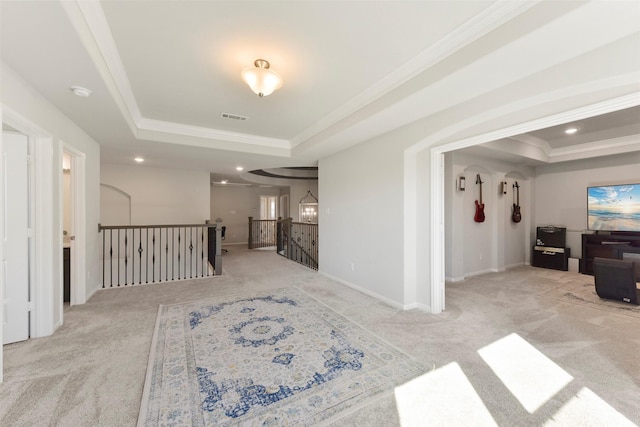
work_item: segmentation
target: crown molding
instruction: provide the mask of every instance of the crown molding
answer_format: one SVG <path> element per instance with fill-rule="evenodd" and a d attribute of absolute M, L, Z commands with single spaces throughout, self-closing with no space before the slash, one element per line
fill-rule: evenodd
<path fill-rule="evenodd" d="M 495 29 L 501 25 L 537 5 L 541 0 L 532 1 L 513 0 L 496 2 L 439 40 L 431 46 L 387 76 L 305 130 L 291 140 L 291 146 L 294 148 L 333 125 L 346 118 L 357 111 L 415 77 L 429 68 Z"/>
<path fill-rule="evenodd" d="M 540 1 L 513 0 L 496 2 L 441 39 L 417 56 L 292 139 L 288 140 L 224 131 L 216 129 L 143 118 L 100 2 L 77 0 L 73 2 L 62 2 L 64 9 L 112 95 L 115 102 L 136 138 L 156 140 L 170 143 L 212 147 L 250 152 L 259 146 L 263 152 L 280 156 L 290 157 L 294 148 L 327 129 L 379 98 L 508 21 L 537 5 Z M 548 144 L 514 136 L 540 129 L 586 118 L 634 106 L 640 105 L 640 92 L 628 96 L 551 116 L 491 133 L 495 139 L 512 137 L 522 143 L 532 145 L 548 155 L 553 162 L 559 156 L 573 156 L 575 152 L 551 150 Z M 508 114 L 531 105 L 540 105 L 551 101 L 594 91 L 594 82 L 587 85 L 579 85 L 512 103 L 492 113 Z M 596 86 L 602 89 L 637 83 L 637 74 L 628 74 L 597 82 Z M 460 148 L 474 144 L 475 138 L 459 142 Z M 192 141 L 178 140 L 176 136 L 202 139 L 204 141 Z M 463 121 L 456 126 L 462 128 L 470 124 Z M 620 149 L 629 145 L 621 142 Z M 480 139 L 485 139 L 489 135 L 481 135 Z"/>
<path fill-rule="evenodd" d="M 141 131 L 150 131 L 205 139 L 210 140 L 218 140 L 244 144 L 270 148 L 275 148 L 285 150 L 290 150 L 291 146 L 288 140 L 258 136 L 219 130 L 209 128 L 144 118 L 138 122 L 138 129 Z"/>
<path fill-rule="evenodd" d="M 587 143 L 574 146 L 555 149 L 552 152 L 550 163 L 554 163 L 611 155 L 640 151 L 640 134 L 632 135 Z"/>
<path fill-rule="evenodd" d="M 137 138 L 141 131 L 148 130 L 173 133 L 210 139 L 230 138 L 234 142 L 271 147 L 291 149 L 358 110 L 416 76 L 425 70 L 508 21 L 535 6 L 540 0 L 528 1 L 516 0 L 496 2 L 438 41 L 419 55 L 354 98 L 289 141 L 226 132 L 214 129 L 156 121 L 143 117 L 137 102 L 104 13 L 99 1 L 77 1 L 65 3 L 65 9 L 113 96 L 122 114 Z"/>
<path fill-rule="evenodd" d="M 101 6 L 98 1 L 63 1 L 61 4 L 95 66 L 112 96 L 123 117 L 129 126 L 133 134 L 137 136 L 137 124 L 142 116 L 137 104 L 129 81 L 112 36 Z"/>
<path fill-rule="evenodd" d="M 136 123 L 143 117 L 138 106 L 129 80 L 126 71 L 102 8 L 99 1 L 78 1 L 77 3 L 86 21 L 88 27 L 102 55 L 120 95 L 126 104 L 129 113 Z"/>
<path fill-rule="evenodd" d="M 250 151 L 250 147 L 275 148 L 286 152 L 276 154 L 288 156 L 291 145 L 287 140 L 230 132 L 216 129 L 150 119 L 143 116 L 139 108 L 125 68 L 120 56 L 105 15 L 99 1 L 83 1 L 77 0 L 73 2 L 63 2 L 66 12 L 88 51 L 95 65 L 109 89 L 122 115 L 129 125 L 135 137 L 140 139 L 141 135 L 165 142 L 175 143 L 169 135 L 178 135 L 187 137 L 200 138 L 210 141 L 221 141 L 218 148 L 229 149 L 229 142 L 246 145 L 245 149 L 240 151 Z M 154 132 L 167 134 L 162 137 L 151 135 L 147 132 Z M 193 144 L 201 146 L 212 146 L 205 144 Z"/>
<path fill-rule="evenodd" d="M 551 157 L 552 149 L 548 142 L 540 138 L 535 137 L 531 135 L 525 134 L 517 135 L 508 138 L 510 139 L 525 144 L 532 146 L 537 149 L 541 150 L 546 156 Z"/>

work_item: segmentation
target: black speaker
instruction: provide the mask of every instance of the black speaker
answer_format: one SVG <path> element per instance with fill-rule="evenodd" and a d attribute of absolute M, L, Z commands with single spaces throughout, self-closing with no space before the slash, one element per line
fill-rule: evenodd
<path fill-rule="evenodd" d="M 537 227 L 536 240 L 536 246 L 544 246 L 562 248 L 566 247 L 566 228 L 562 227 L 548 226 L 542 227 Z"/>
<path fill-rule="evenodd" d="M 568 259 L 570 256 L 570 248 L 562 248 L 539 246 L 534 246 L 532 256 L 532 266 L 565 271 L 568 271 Z"/>

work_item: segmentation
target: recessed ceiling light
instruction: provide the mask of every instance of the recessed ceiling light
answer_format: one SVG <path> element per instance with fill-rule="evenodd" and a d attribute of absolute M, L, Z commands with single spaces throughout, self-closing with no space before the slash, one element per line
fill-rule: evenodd
<path fill-rule="evenodd" d="M 244 168 L 241 166 L 237 166 L 236 169 L 238 171 L 243 171 Z"/>
<path fill-rule="evenodd" d="M 228 182 L 228 180 L 223 180 L 219 182 L 222 184 L 227 184 Z"/>
<path fill-rule="evenodd" d="M 578 128 L 576 127 L 570 127 L 565 130 L 565 133 L 571 135 L 571 134 L 575 134 L 578 130 Z"/>
<path fill-rule="evenodd" d="M 88 89 L 80 86 L 71 86 L 70 89 L 76 96 L 82 97 L 86 97 L 90 96 L 92 92 Z"/>
<path fill-rule="evenodd" d="M 144 162 L 144 158 L 140 157 L 137 157 L 133 159 L 135 160 L 135 161 L 139 163 Z"/>

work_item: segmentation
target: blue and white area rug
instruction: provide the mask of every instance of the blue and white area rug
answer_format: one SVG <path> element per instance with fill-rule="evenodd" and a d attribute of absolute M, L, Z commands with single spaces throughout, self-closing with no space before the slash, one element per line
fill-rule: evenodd
<path fill-rule="evenodd" d="M 423 367 L 408 356 L 335 312 L 297 288 L 289 288 L 256 295 L 226 298 L 160 307 L 150 357 L 138 425 L 143 426 L 174 425 L 211 426 L 252 425 L 256 426 L 309 425 L 339 418 L 345 411 L 357 409 L 371 399 L 425 372 Z"/>

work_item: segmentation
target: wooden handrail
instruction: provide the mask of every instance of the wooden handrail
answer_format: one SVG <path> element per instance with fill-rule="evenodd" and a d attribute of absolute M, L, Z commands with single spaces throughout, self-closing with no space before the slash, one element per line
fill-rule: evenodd
<path fill-rule="evenodd" d="M 102 224 L 98 224 L 98 232 L 103 230 L 118 229 L 139 229 L 162 228 L 167 228 L 190 227 L 216 227 L 216 223 L 206 223 L 204 224 L 201 223 L 197 224 L 173 224 L 165 225 L 167 224 L 153 225 L 117 225 L 103 226 Z"/>
<path fill-rule="evenodd" d="M 313 269 L 318 269 L 317 242 L 318 239 L 317 224 L 304 222 L 293 222 L 291 218 L 278 220 L 278 253 L 289 259 L 293 260 L 306 266 Z M 302 244 L 298 241 L 301 240 Z"/>
<path fill-rule="evenodd" d="M 137 284 L 190 279 L 222 274 L 221 238 L 222 220 L 218 219 L 216 223 L 153 225 L 121 225 L 103 226 L 99 223 L 99 231 L 102 235 L 102 288 L 117 287 Z"/>

